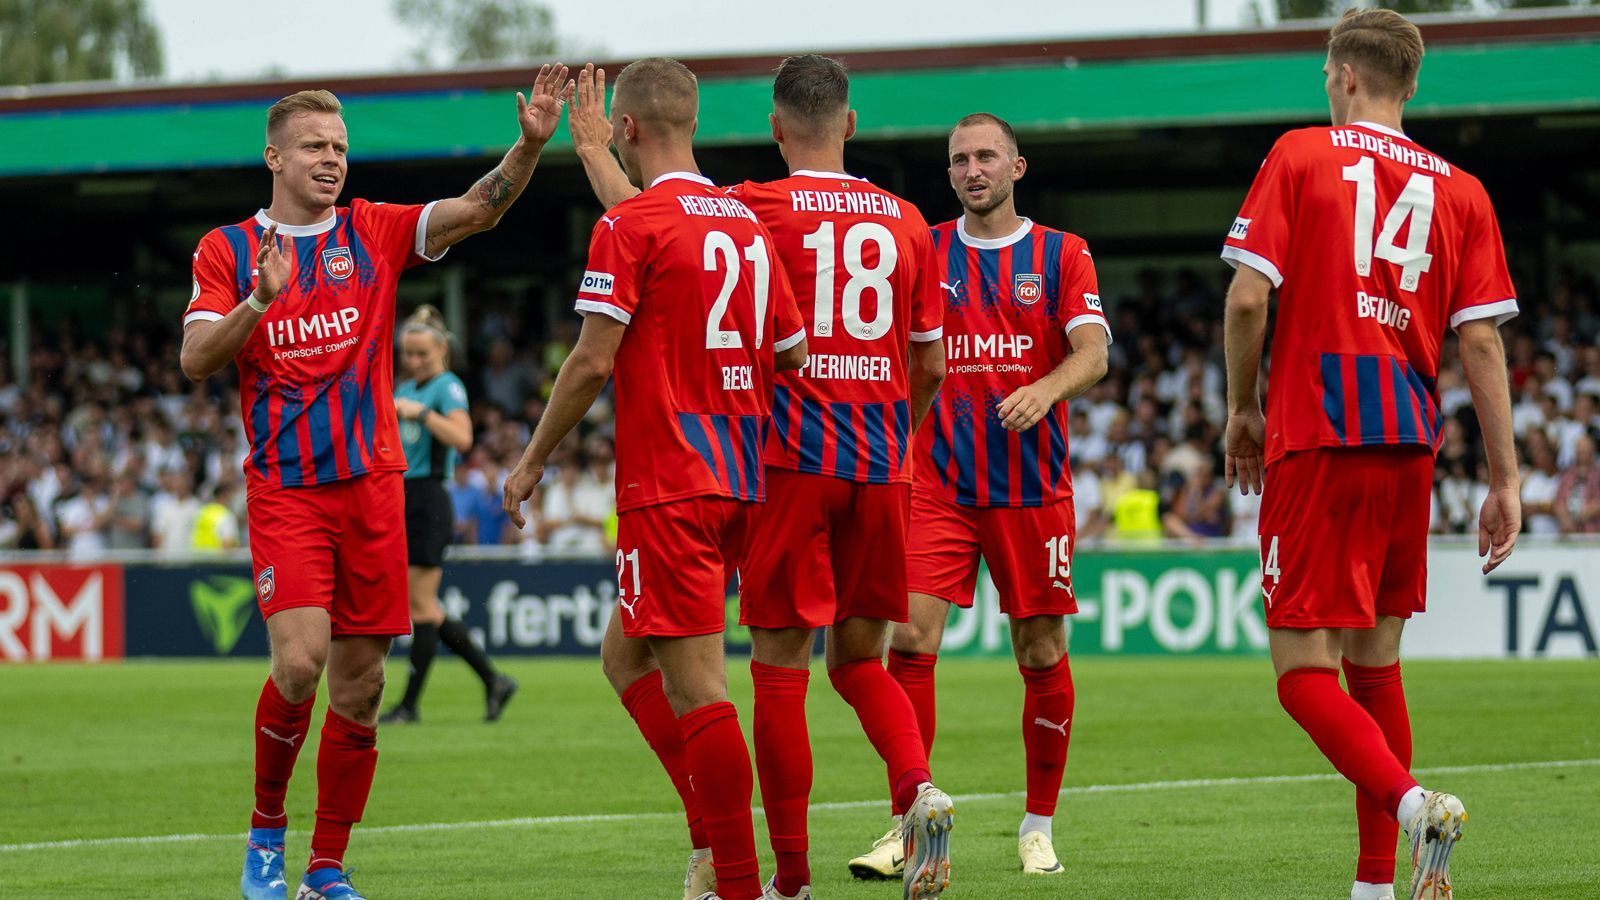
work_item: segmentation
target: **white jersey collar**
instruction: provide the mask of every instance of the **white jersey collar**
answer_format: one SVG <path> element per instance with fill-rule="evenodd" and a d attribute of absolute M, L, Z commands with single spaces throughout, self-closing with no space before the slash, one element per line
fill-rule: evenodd
<path fill-rule="evenodd" d="M 1353 125 L 1366 128 L 1397 138 L 1410 141 L 1408 136 L 1401 132 L 1380 124 L 1367 121 L 1359 121 L 1351 123 Z"/>
<path fill-rule="evenodd" d="M 865 181 L 865 179 L 850 175 L 841 173 L 825 172 L 813 170 L 795 170 L 790 176 L 801 176 L 821 179 L 834 180 Z"/>
<path fill-rule="evenodd" d="M 707 186 L 715 186 L 712 181 L 700 174 L 684 171 L 676 171 L 663 174 L 652 181 L 649 187 L 654 187 L 668 180 L 675 179 L 687 180 Z"/>
<path fill-rule="evenodd" d="M 1023 217 L 1019 226 L 1012 234 L 998 238 L 980 238 L 970 235 L 965 227 L 965 214 L 957 219 L 957 233 L 964 245 L 978 249 L 1002 249 L 1019 241 L 1031 231 L 1033 224 L 1029 218 Z"/>
<path fill-rule="evenodd" d="M 293 237 L 304 237 L 320 235 L 332 230 L 337 221 L 337 211 L 333 211 L 325 220 L 309 225 L 291 225 L 278 223 L 277 231 L 278 235 Z M 266 209 L 259 209 L 255 216 L 255 220 L 261 227 L 266 228 L 274 224 L 267 214 Z"/>

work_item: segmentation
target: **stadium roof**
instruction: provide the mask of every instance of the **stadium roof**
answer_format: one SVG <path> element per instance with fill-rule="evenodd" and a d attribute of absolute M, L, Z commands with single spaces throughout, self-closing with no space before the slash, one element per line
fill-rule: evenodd
<path fill-rule="evenodd" d="M 937 136 L 964 113 L 987 108 L 1032 133 L 1265 122 L 1316 122 L 1327 116 L 1319 77 L 1327 23 L 1302 27 L 1236 32 L 837 53 L 852 66 L 852 101 L 863 117 L 857 141 Z M 531 81 L 527 67 L 400 75 L 177 86 L 50 86 L 0 91 L 0 176 L 241 166 L 259 161 L 265 107 L 286 93 L 306 87 L 327 87 L 341 95 L 352 135 L 352 160 L 498 156 L 514 138 L 510 93 Z M 1422 21 L 1429 47 L 1421 88 L 1407 114 L 1432 117 L 1600 110 L 1600 13 L 1564 12 Z M 769 140 L 770 78 L 775 54 L 685 60 L 702 78 L 699 140 L 714 145 L 754 144 Z M 564 128 L 552 146 L 559 150 L 566 140 Z"/>

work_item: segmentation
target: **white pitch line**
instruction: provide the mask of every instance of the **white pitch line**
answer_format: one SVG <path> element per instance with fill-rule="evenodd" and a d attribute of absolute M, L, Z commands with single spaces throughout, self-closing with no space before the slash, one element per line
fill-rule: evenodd
<path fill-rule="evenodd" d="M 565 815 L 365 827 L 359 830 L 364 834 L 408 833 L 652 820 L 681 818 L 682 812 L 658 812 L 587 815 Z M 1288 783 L 1342 781 L 1343 777 L 1335 773 L 1230 777 L 1079 786 L 1062 789 L 1062 795 L 1073 795 L 1267 785 Z M 213 834 L 197 833 L 84 839 L 28 843 L 0 844 L 0 852 L 216 841 L 237 841 L 244 837 L 243 833 Z M 1416 768 L 1412 773 L 1421 775 L 1482 773 L 1600 766 L 1600 758 Z M 860 809 L 886 805 L 886 799 L 811 803 L 810 809 L 820 811 Z M 954 799 L 963 803 L 1022 798 L 1026 796 L 1024 791 L 957 795 Z"/>

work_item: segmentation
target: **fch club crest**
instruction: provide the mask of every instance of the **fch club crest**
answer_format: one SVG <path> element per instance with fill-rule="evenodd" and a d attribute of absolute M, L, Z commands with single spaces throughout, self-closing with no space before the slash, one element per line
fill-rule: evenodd
<path fill-rule="evenodd" d="M 269 603 L 275 591 L 275 575 L 273 566 L 268 566 L 259 573 L 256 580 L 256 591 L 259 601 L 264 604 Z"/>
<path fill-rule="evenodd" d="M 354 271 L 353 255 L 348 247 L 334 247 L 323 251 L 322 258 L 325 270 L 330 277 L 341 280 L 347 279 Z"/>
<path fill-rule="evenodd" d="M 1030 305 L 1038 301 L 1042 295 L 1042 276 L 1038 274 L 1018 274 L 1014 276 L 1013 295 L 1019 302 Z"/>

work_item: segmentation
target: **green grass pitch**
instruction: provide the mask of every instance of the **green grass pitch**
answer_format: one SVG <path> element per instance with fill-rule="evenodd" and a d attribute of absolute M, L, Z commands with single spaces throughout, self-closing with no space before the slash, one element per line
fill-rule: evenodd
<path fill-rule="evenodd" d="M 1351 787 L 1326 775 L 1331 770 L 1278 706 L 1266 660 L 1086 658 L 1074 664 L 1078 699 L 1065 795 L 1054 828 L 1067 875 L 1026 880 L 1017 869 L 1014 832 L 1021 813 L 1020 679 L 1010 662 L 948 660 L 939 665 L 940 729 L 933 762 L 937 781 L 958 798 L 950 898 L 1342 898 L 1348 896 L 1356 849 Z M 420 725 L 385 730 L 374 794 L 347 858 L 363 891 L 375 898 L 677 898 L 688 845 L 672 789 L 592 661 L 513 661 L 507 667 L 524 685 L 501 724 L 481 724 L 481 693 L 464 665 L 443 656 L 434 670 Z M 0 896 L 34 898 L 233 897 L 236 892 L 250 795 L 250 716 L 266 665 L 260 660 L 0 668 Z M 1472 817 L 1452 867 L 1459 900 L 1600 898 L 1600 670 L 1594 662 L 1417 662 L 1406 667 L 1420 777 L 1462 795 Z M 814 890 L 819 900 L 899 897 L 896 884 L 851 882 L 843 864 L 887 827 L 882 770 L 853 717 L 817 671 L 809 708 L 817 771 L 811 819 Z M 304 862 L 314 798 L 314 735 L 289 792 L 291 866 Z M 730 665 L 731 689 L 748 732 L 750 687 L 745 663 Z M 765 876 L 771 862 L 759 816 L 756 833 Z M 392 689 L 404 682 L 404 659 L 391 664 Z M 1559 767 L 1498 766 L 1568 760 Z M 170 841 L 119 840 L 171 835 Z"/>

